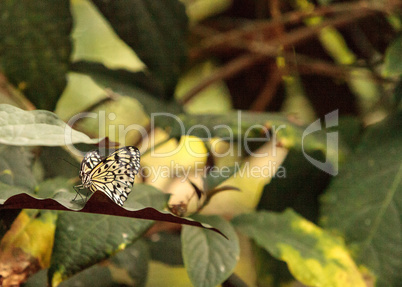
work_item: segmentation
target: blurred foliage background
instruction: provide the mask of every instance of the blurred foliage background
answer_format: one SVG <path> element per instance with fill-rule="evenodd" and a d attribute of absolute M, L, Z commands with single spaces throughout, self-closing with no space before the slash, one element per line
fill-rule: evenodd
<path fill-rule="evenodd" d="M 53 127 L 64 127 L 62 121 L 91 138 L 108 139 L 99 143 L 98 148 L 115 144 L 139 146 L 143 176 L 136 177 L 132 201 L 207 223 L 221 230 L 230 240 L 205 229 L 162 222 L 154 222 L 107 215 L 37 210 L 23 202 L 12 209 L 1 209 L 0 278 L 3 285 L 44 286 L 46 281 L 52 286 L 77 286 L 82 283 L 103 286 L 282 286 L 396 286 L 401 282 L 402 254 L 402 221 L 401 76 L 402 69 L 401 2 L 396 0 L 369 1 L 291 0 L 166 0 L 162 1 L 140 0 L 103 1 L 99 0 L 3 0 L 0 5 L 0 104 L 10 104 L 23 110 L 14 120 L 9 108 L 0 108 L 0 192 L 2 204 L 14 194 L 28 193 L 40 198 L 51 198 L 60 203 L 74 196 L 73 185 L 78 183 L 78 169 L 63 160 L 79 165 L 80 158 L 57 142 L 65 135 L 54 133 L 54 138 L 45 133 Z M 325 123 L 326 115 L 336 110 L 340 118 L 335 126 L 304 138 L 305 127 L 318 119 Z M 330 175 L 306 161 L 305 152 L 313 158 L 332 163 L 336 177 Z M 217 178 L 196 176 L 196 170 L 216 168 L 228 168 L 228 174 Z M 254 156 L 247 154 L 243 139 L 264 138 L 266 130 L 277 139 L 249 144 Z M 260 169 L 270 166 L 268 173 L 260 176 L 240 175 L 239 166 Z M 339 145 L 333 150 L 327 141 L 326 132 L 339 132 Z M 96 149 L 82 134 L 76 146 L 83 150 Z M 235 141 L 229 141 L 219 124 L 233 128 Z M 168 176 L 155 176 L 149 171 L 169 167 Z M 180 166 L 190 173 L 187 180 L 173 166 Z M 9 135 L 25 129 L 32 131 L 18 138 Z M 75 114 L 89 112 L 93 115 L 73 121 Z M 152 146 L 158 154 L 176 151 L 169 156 L 159 157 L 150 152 Z M 197 125 L 207 127 L 212 136 L 206 135 Z M 157 113 L 168 113 L 176 117 L 161 117 Z M 177 119 L 184 123 L 184 136 Z M 76 206 L 66 203 L 69 210 Z"/>

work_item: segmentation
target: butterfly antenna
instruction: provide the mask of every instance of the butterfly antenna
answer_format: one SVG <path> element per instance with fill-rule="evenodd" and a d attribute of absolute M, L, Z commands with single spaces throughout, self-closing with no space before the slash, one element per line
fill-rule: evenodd
<path fill-rule="evenodd" d="M 59 156 L 59 159 L 63 160 L 68 163 L 72 166 L 78 168 L 80 168 L 78 164 L 78 167 L 77 165 L 72 163 L 64 158 L 60 158 Z"/>

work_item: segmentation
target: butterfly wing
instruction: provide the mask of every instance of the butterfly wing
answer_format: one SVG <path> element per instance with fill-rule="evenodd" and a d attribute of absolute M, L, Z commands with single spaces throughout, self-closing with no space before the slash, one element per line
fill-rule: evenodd
<path fill-rule="evenodd" d="M 140 167 L 140 152 L 136 147 L 128 146 L 119 149 L 104 159 L 97 165 L 92 170 L 90 174 L 91 182 L 90 190 L 93 192 L 100 190 L 107 194 L 114 202 L 122 206 L 128 195 L 129 194 L 134 183 L 135 176 L 138 172 Z"/>
<path fill-rule="evenodd" d="M 83 177 L 84 174 L 88 174 L 92 171 L 94 167 L 98 165 L 101 161 L 102 160 L 100 154 L 99 156 L 99 152 L 95 150 L 95 151 L 88 152 L 83 159 L 81 163 L 80 172 L 80 178 L 84 178 Z"/>

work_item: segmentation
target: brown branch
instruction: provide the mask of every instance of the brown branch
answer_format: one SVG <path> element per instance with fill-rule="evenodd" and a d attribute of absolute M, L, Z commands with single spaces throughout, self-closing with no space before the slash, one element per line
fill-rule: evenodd
<path fill-rule="evenodd" d="M 228 43 L 234 47 L 246 50 L 252 53 L 244 55 L 233 60 L 221 68 L 194 87 L 183 96 L 181 103 L 184 104 L 191 100 L 194 96 L 214 82 L 227 78 L 234 75 L 245 68 L 269 58 L 276 57 L 284 53 L 280 48 L 281 46 L 285 48 L 312 37 L 319 33 L 325 27 L 336 25 L 340 26 L 349 23 L 352 19 L 350 18 L 357 19 L 367 16 L 366 12 L 359 15 L 348 15 L 337 18 L 316 26 L 299 28 L 292 32 L 269 41 L 263 42 L 252 41 L 251 43 L 242 42 Z M 292 62 L 296 63 L 298 62 L 291 57 L 287 58 Z"/>
<path fill-rule="evenodd" d="M 254 41 L 250 43 L 243 41 L 233 43 L 229 43 L 234 46 L 232 47 L 245 49 L 250 52 L 262 55 L 269 57 L 274 57 L 278 55 L 280 48 L 285 48 L 293 46 L 302 42 L 306 41 L 320 33 L 324 28 L 329 27 L 341 27 L 350 23 L 366 17 L 372 14 L 372 12 L 367 10 L 358 12 L 352 15 L 352 14 L 343 15 L 333 19 L 324 21 L 320 25 L 304 27 L 299 28 L 279 37 L 264 42 L 260 41 Z"/>
<path fill-rule="evenodd" d="M 282 83 L 283 70 L 278 67 L 275 63 L 273 63 L 269 73 L 269 77 L 266 82 L 262 90 L 257 97 L 252 103 L 250 107 L 251 111 L 261 112 L 266 110 L 267 107 L 274 97 L 278 87 Z M 283 36 L 286 32 L 284 24 L 280 23 L 282 16 L 280 9 L 280 3 L 278 0 L 274 0 L 269 2 L 270 8 L 270 12 L 273 20 L 279 24 L 274 27 L 274 32 L 277 37 Z"/>
<path fill-rule="evenodd" d="M 269 21 L 258 21 L 241 28 L 222 33 L 216 32 L 214 36 L 208 37 L 201 41 L 197 49 L 190 50 L 190 58 L 196 59 L 206 54 L 232 46 L 236 43 L 242 42 L 246 38 L 256 38 L 252 35 L 260 34 L 264 31 L 270 31 L 279 25 L 291 24 L 298 23 L 308 17 L 318 16 L 322 16 L 330 14 L 347 13 L 347 16 L 341 15 L 341 19 L 328 20 L 323 22 L 322 25 L 315 26 L 316 29 L 331 25 L 337 27 L 339 27 L 367 16 L 379 12 L 386 13 L 394 10 L 398 8 L 402 5 L 399 1 L 390 2 L 389 6 L 383 5 L 377 5 L 370 2 L 361 1 L 350 3 L 343 3 L 320 7 L 311 12 L 299 11 L 295 11 L 283 14 L 281 18 L 275 18 Z M 191 31 L 196 34 L 202 28 L 195 28 Z M 213 29 L 208 28 L 208 34 L 211 35 Z M 205 36 L 205 33 L 200 33 L 200 36 Z M 307 27 L 308 30 L 314 27 Z M 291 36 L 292 33 L 286 34 Z"/>
<path fill-rule="evenodd" d="M 269 79 L 266 82 L 264 87 L 261 92 L 251 105 L 250 110 L 252 111 L 256 111 L 261 112 L 266 110 L 266 108 L 274 97 L 278 86 L 279 86 L 282 81 L 283 72 L 275 65 L 277 64 L 273 64 L 271 70 Z"/>
<path fill-rule="evenodd" d="M 257 63 L 266 58 L 267 57 L 253 54 L 247 54 L 237 58 L 220 68 L 214 73 L 207 77 L 189 91 L 183 96 L 181 100 L 181 104 L 185 104 L 193 98 L 197 94 L 206 88 L 213 83 L 220 80 L 228 78 L 236 74 L 240 71 L 244 69 Z"/>
<path fill-rule="evenodd" d="M 277 37 L 282 35 L 286 33 L 285 26 L 284 24 L 280 22 L 282 18 L 282 14 L 280 10 L 280 1 L 278 0 L 274 0 L 269 2 L 271 16 L 274 22 L 276 22 L 276 24 L 273 28 L 273 30 L 275 34 Z"/>
<path fill-rule="evenodd" d="M 208 77 L 184 95 L 182 101 L 184 105 L 198 93 L 216 81 L 231 77 L 245 68 L 269 58 L 274 58 L 280 55 L 284 55 L 288 62 L 296 66 L 303 61 L 303 56 L 295 57 L 284 51 L 288 48 L 314 37 L 320 33 L 325 27 L 341 27 L 357 21 L 363 18 L 370 16 L 379 11 L 384 12 L 384 6 L 371 4 L 365 1 L 338 4 L 330 6 L 321 7 L 310 13 L 302 12 L 298 11 L 285 14 L 280 20 L 265 21 L 239 29 L 216 35 L 208 38 L 201 43 L 201 48 L 190 51 L 193 58 L 203 54 L 213 52 L 217 50 L 232 50 L 234 49 L 246 51 L 250 53 L 237 58 L 233 60 Z M 319 25 L 299 28 L 275 38 L 265 41 L 247 40 L 243 38 L 247 37 L 253 39 L 252 35 L 263 31 L 266 29 L 274 27 L 280 23 L 288 23 L 300 21 L 306 17 L 324 15 L 330 13 L 338 13 L 347 11 L 347 14 L 338 16 L 332 19 L 326 20 Z M 321 61 L 315 61 L 313 68 L 329 75 L 336 75 L 345 79 L 349 74 L 349 70 L 345 67 L 338 67 Z M 253 108 L 258 109 L 259 102 L 261 106 L 266 105 L 269 101 L 269 97 L 264 100 L 259 99 L 253 104 Z M 310 58 L 304 57 L 305 62 L 303 68 L 307 67 Z M 395 2 L 393 7 L 400 7 L 401 3 Z M 268 94 L 273 92 L 268 90 Z M 263 98 L 268 97 L 264 94 Z M 275 83 L 274 79 L 270 79 Z"/>

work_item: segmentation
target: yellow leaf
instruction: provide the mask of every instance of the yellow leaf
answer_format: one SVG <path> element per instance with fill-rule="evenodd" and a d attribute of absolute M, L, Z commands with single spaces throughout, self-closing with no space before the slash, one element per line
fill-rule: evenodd
<path fill-rule="evenodd" d="M 54 212 L 46 211 L 40 211 L 40 217 L 37 217 L 39 211 L 29 211 L 23 210 L 14 221 L 10 229 L 1 240 L 0 247 L 0 274 L 3 280 L 2 285 L 18 285 L 25 281 L 30 275 L 40 270 L 49 266 L 54 239 L 55 223 L 57 217 Z"/>

